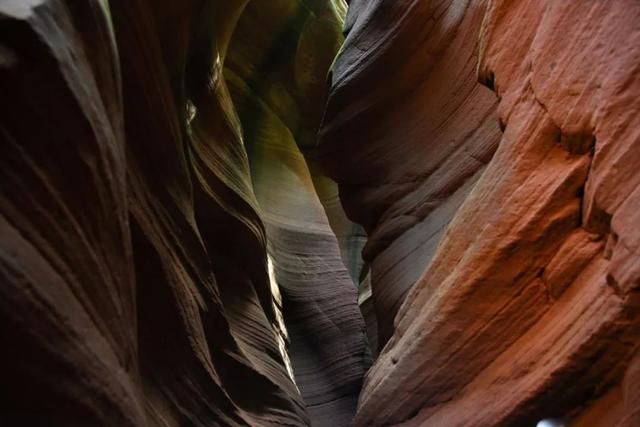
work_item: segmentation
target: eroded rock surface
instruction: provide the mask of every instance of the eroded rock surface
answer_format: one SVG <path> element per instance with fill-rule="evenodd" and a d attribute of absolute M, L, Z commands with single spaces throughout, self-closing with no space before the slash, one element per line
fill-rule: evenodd
<path fill-rule="evenodd" d="M 145 0 L 5 0 L 0 3 L 0 360 L 0 425 L 127 426 L 349 426 L 383 426 L 529 426 L 543 419 L 560 419 L 577 427 L 640 424 L 640 5 L 637 1 L 477 0 L 351 0 L 347 8 L 342 0 L 191 0 L 168 2 Z M 364 376 L 377 347 L 380 355 Z"/>
<path fill-rule="evenodd" d="M 249 4 L 239 22 L 227 56 L 225 75 L 243 127 L 244 139 L 249 157 L 253 186 L 267 233 L 269 254 L 273 262 L 274 274 L 282 294 L 282 308 L 291 343 L 290 356 L 294 374 L 314 426 L 349 425 L 354 415 L 363 376 L 370 363 L 366 356 L 365 325 L 357 304 L 356 286 L 343 262 L 339 243 L 330 224 L 331 218 L 340 215 L 339 204 L 325 209 L 321 197 L 335 189 L 335 185 L 307 162 L 303 152 L 314 145 L 327 94 L 326 73 L 343 40 L 342 28 L 345 9 L 340 2 L 314 1 L 294 5 L 288 0 L 265 3 L 255 2 Z M 276 42 L 264 38 L 263 33 L 279 34 Z"/>
<path fill-rule="evenodd" d="M 319 141 L 318 156 L 331 177 L 339 183 L 341 199 L 348 217 L 364 226 L 369 238 L 362 256 L 370 264 L 372 296 L 378 327 L 379 347 L 383 346 L 393 333 L 393 320 L 406 294 L 418 279 L 434 253 L 447 225 L 481 174 L 496 148 L 500 133 L 495 116 L 495 95 L 477 83 L 475 72 L 477 57 L 476 39 L 484 13 L 484 3 L 476 1 L 373 1 L 351 3 L 347 22 L 347 38 L 333 68 L 333 86 Z"/>
<path fill-rule="evenodd" d="M 15 425 L 141 426 L 230 425 L 345 425 L 351 422 L 365 367 L 363 321 L 357 307 L 356 289 L 340 259 L 339 246 L 313 188 L 305 193 L 310 176 L 278 189 L 307 196 L 295 206 L 275 205 L 285 218 L 305 220 L 303 228 L 317 223 L 315 234 L 287 228 L 276 236 L 258 201 L 245 144 L 269 151 L 262 139 L 248 135 L 254 125 L 240 121 L 223 73 L 231 39 L 238 40 L 234 57 L 253 61 L 251 46 L 267 57 L 279 48 L 282 35 L 303 43 L 295 50 L 303 61 L 295 71 L 307 81 L 322 82 L 339 44 L 344 5 L 315 3 L 333 17 L 330 26 L 302 31 L 280 19 L 290 13 L 309 17 L 308 4 L 295 0 L 269 5 L 197 0 L 160 4 L 147 0 L 105 1 L 13 0 L 0 4 L 1 177 L 2 197 L 1 303 L 3 383 L 0 422 Z M 309 105 L 319 110 L 301 125 L 312 138 L 319 123 L 323 104 L 285 105 L 283 119 L 297 119 Z M 290 259 L 276 249 L 292 233 L 293 247 L 319 254 L 316 273 L 304 259 Z M 267 256 L 269 246 L 284 290 L 282 300 L 270 279 Z M 291 167 L 287 159 L 273 158 L 261 172 L 278 179 L 278 171 Z M 324 38 L 332 40 L 320 54 L 308 49 Z M 326 97 L 326 85 L 315 84 L 313 96 Z M 285 324 L 291 324 L 295 345 L 288 344 Z M 305 171 L 306 163 L 300 155 L 295 168 Z M 288 365 L 288 353 L 294 354 L 294 374 Z M 258 91 L 249 101 L 257 103 L 264 94 Z M 306 64 L 304 55 L 323 60 Z"/>
<path fill-rule="evenodd" d="M 640 283 L 640 198 L 640 122 L 640 8 L 637 2 L 475 1 L 356 2 L 350 13 L 350 33 L 334 69 L 333 87 L 320 143 L 330 175 L 337 180 L 347 213 L 371 233 L 365 256 L 371 259 L 373 292 L 382 342 L 392 335 L 365 380 L 355 424 L 365 426 L 397 424 L 450 426 L 531 425 L 544 418 L 574 418 L 595 424 L 598 414 L 626 422 L 631 426 L 637 417 L 636 392 L 628 386 L 636 368 L 626 368 L 638 341 L 638 287 Z M 497 116 L 492 98 L 473 82 L 477 60 L 479 80 L 494 91 L 498 99 Z M 614 387 L 618 387 L 618 414 L 601 399 L 616 400 Z M 411 246 L 431 245 L 418 256 L 406 248 Z M 479 32 L 479 60 L 473 55 Z M 505 132 L 498 138 L 498 121 Z"/>

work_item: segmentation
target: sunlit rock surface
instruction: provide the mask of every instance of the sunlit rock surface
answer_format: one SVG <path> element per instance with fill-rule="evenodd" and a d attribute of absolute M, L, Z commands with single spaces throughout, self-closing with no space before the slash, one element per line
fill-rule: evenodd
<path fill-rule="evenodd" d="M 343 40 L 342 29 L 345 8 L 342 3 L 319 0 L 301 3 L 280 0 L 267 3 L 254 2 L 249 4 L 239 22 L 225 62 L 225 75 L 243 127 L 244 140 L 249 157 L 253 185 L 267 233 L 269 254 L 273 260 L 275 276 L 282 294 L 282 308 L 291 343 L 290 355 L 294 374 L 314 426 L 349 425 L 354 415 L 364 373 L 367 369 L 365 325 L 357 304 L 357 289 L 342 260 L 339 243 L 330 225 L 328 215 L 339 216 L 339 204 L 326 211 L 320 198 L 336 186 L 306 163 L 303 151 L 314 146 L 327 95 L 326 73 Z M 263 37 L 265 33 L 278 35 L 276 41 Z"/>
<path fill-rule="evenodd" d="M 543 419 L 575 419 L 582 425 L 635 425 L 638 415 L 636 386 L 628 386 L 638 370 L 626 367 L 638 342 L 638 287 L 640 283 L 640 172 L 640 6 L 637 2 L 475 1 L 443 1 L 353 2 L 347 21 L 349 34 L 333 70 L 333 87 L 319 143 L 329 175 L 337 180 L 347 214 L 370 232 L 365 257 L 372 262 L 371 281 L 382 343 L 391 337 L 366 376 L 355 424 L 362 426 L 402 424 L 444 426 L 533 425 Z M 479 81 L 495 91 L 494 96 L 474 82 L 477 64 Z"/>

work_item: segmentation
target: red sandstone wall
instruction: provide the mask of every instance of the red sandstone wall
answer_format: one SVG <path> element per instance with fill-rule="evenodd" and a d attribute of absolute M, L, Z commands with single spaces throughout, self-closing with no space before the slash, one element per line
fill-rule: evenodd
<path fill-rule="evenodd" d="M 636 1 L 452 1 L 353 2 L 348 39 L 334 69 L 333 86 L 320 143 L 329 170 L 340 186 L 342 202 L 351 218 L 367 227 L 370 240 L 364 254 L 372 263 L 372 287 L 382 344 L 390 337 L 366 378 L 355 424 L 363 426 L 398 424 L 447 426 L 530 425 L 545 417 L 581 418 L 581 425 L 607 425 L 607 410 L 600 424 L 588 412 L 610 388 L 622 383 L 632 351 L 638 346 L 638 290 L 640 274 L 640 7 Z M 618 397 L 622 419 L 632 426 L 637 418 L 636 386 L 628 387 L 636 372 L 631 367 Z M 479 81 L 493 90 L 499 104 L 475 82 L 477 64 Z"/>

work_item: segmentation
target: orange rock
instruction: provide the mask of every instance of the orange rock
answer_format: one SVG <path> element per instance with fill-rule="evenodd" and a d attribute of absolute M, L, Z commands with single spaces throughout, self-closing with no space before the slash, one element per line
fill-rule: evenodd
<path fill-rule="evenodd" d="M 615 2 L 497 1 L 480 1 L 453 1 L 441 2 L 372 2 L 352 10 L 350 34 L 334 69 L 333 86 L 320 143 L 348 214 L 367 228 L 370 240 L 365 256 L 372 263 L 372 288 L 382 342 L 391 337 L 366 377 L 355 425 L 368 426 L 396 424 L 449 426 L 532 425 L 544 418 L 572 419 L 613 384 L 621 382 L 630 353 L 638 343 L 638 323 L 640 175 L 640 6 L 634 1 Z M 498 99 L 497 115 L 504 132 L 494 156 L 492 148 L 482 151 L 483 164 L 469 170 L 462 158 L 443 154 L 450 145 L 468 150 L 484 138 L 490 142 L 498 126 L 493 105 L 472 82 L 478 17 L 483 14 L 478 71 L 480 81 L 495 91 Z M 460 193 L 459 201 L 446 213 L 438 212 Z M 419 243 L 432 239 L 428 256 Z M 468 188 L 460 184 L 459 176 L 467 176 Z M 350 160 L 335 166 L 338 155 Z M 472 112 L 485 111 L 480 122 Z M 472 66 L 456 67 L 465 59 Z M 442 135 L 458 135 L 443 142 Z M 435 235 L 428 230 L 446 229 Z"/>

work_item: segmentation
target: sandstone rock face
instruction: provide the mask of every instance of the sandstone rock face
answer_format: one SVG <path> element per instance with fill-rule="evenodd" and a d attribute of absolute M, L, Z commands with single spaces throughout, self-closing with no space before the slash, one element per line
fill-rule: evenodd
<path fill-rule="evenodd" d="M 0 110 L 1 181 L 0 321 L 2 325 L 2 425 L 143 425 L 145 417 L 137 364 L 136 311 L 132 250 L 128 220 L 125 149 L 118 59 L 108 13 L 101 2 L 91 1 L 69 5 L 59 2 L 31 1 L 11 1 L 0 4 Z"/>
<path fill-rule="evenodd" d="M 342 41 L 342 24 L 346 8 L 336 7 L 341 2 L 312 1 L 305 4 L 282 0 L 267 3 L 255 2 L 248 5 L 239 22 L 226 59 L 225 75 L 243 127 L 243 135 L 249 158 L 253 187 L 266 228 L 269 255 L 273 261 L 274 275 L 282 293 L 283 313 L 291 343 L 290 354 L 294 374 L 314 426 L 349 425 L 354 415 L 364 373 L 368 365 L 364 322 L 357 305 L 356 287 L 343 262 L 338 241 L 331 227 L 329 216 L 335 217 L 340 214 L 339 203 L 326 211 L 321 198 L 336 187 L 307 161 L 303 153 L 314 145 L 327 94 L 326 73 Z M 279 34 L 277 42 L 264 38 L 265 33 Z"/>
<path fill-rule="evenodd" d="M 281 2 L 274 8 L 241 0 L 229 2 L 193 0 L 161 4 L 147 0 L 75 1 L 51 0 L 13 0 L 0 3 L 1 182 L 2 246 L 0 253 L 3 384 L 0 423 L 14 425 L 142 426 L 229 425 L 346 425 L 351 421 L 366 364 L 364 324 L 357 307 L 356 289 L 340 259 L 340 249 L 312 185 L 304 157 L 279 157 L 257 133 L 260 127 L 240 121 L 223 72 L 233 38 L 235 59 L 256 60 L 245 39 L 269 53 L 279 50 L 282 33 L 298 42 L 296 71 L 302 83 L 321 82 L 339 45 L 344 8 L 340 2 L 322 6 L 326 19 L 308 19 L 303 31 L 280 17 L 311 16 L 302 2 Z M 297 141 L 315 134 L 323 107 L 308 96 L 326 97 L 326 85 L 310 84 L 306 103 L 284 106 L 283 121 L 306 117 L 301 125 L 287 132 L 307 132 L 285 142 L 294 153 Z M 300 172 L 277 189 L 301 198 L 283 198 L 260 205 L 282 170 Z M 256 166 L 254 181 L 245 145 L 268 152 L 270 164 Z M 267 249 L 273 258 L 283 297 L 269 275 Z M 315 41 L 329 40 L 322 52 L 309 50 Z M 266 96 L 260 89 L 249 100 L 257 106 Z M 285 324 L 290 326 L 293 343 L 288 345 Z M 311 105 L 320 113 L 307 113 Z M 287 361 L 292 353 L 293 372 Z M 271 221 L 279 213 L 281 223 Z"/>
<path fill-rule="evenodd" d="M 140 368 L 149 421 L 158 425 L 167 419 L 178 425 L 194 423 L 248 424 L 255 425 L 278 423 L 307 424 L 304 403 L 285 367 L 274 328 L 277 323 L 265 259 L 266 238 L 251 187 L 248 162 L 241 142 L 239 125 L 221 72 L 221 65 L 231 33 L 245 3 L 186 2 L 159 9 L 150 1 L 110 2 L 122 69 L 127 153 L 127 168 L 138 303 Z M 149 56 L 140 60 L 141 51 Z M 194 106 L 189 110 L 187 100 Z"/>
<path fill-rule="evenodd" d="M 368 0 L 334 0 L 188 0 L 169 2 L 142 0 L 2 0 L 0 6 L 0 362 L 0 426 L 307 426 L 528 426 L 549 418 L 580 427 L 640 425 L 640 20 L 640 4 L 635 0 L 569 2 L 553 0 Z"/>
<path fill-rule="evenodd" d="M 371 261 L 373 293 L 382 343 L 394 332 L 366 377 L 355 424 L 365 426 L 398 424 L 447 426 L 532 425 L 544 418 L 575 419 L 578 425 L 637 425 L 637 363 L 628 363 L 638 343 L 638 287 L 640 283 L 640 120 L 640 5 L 636 2 L 480 1 L 353 2 L 348 23 L 349 35 L 334 69 L 333 86 L 320 143 L 329 174 L 337 180 L 347 213 L 370 233 L 365 256 Z M 479 32 L 478 78 L 498 96 L 498 112 L 487 93 L 474 84 L 475 44 Z M 409 267 L 393 269 L 409 259 L 416 276 L 408 274 Z M 505 132 L 498 138 L 498 121 Z"/>
<path fill-rule="evenodd" d="M 484 11 L 483 2 L 375 1 L 351 3 L 346 26 L 347 38 L 333 68 L 333 86 L 319 141 L 318 155 L 330 176 L 338 182 L 342 201 L 349 217 L 364 226 L 369 236 L 363 255 L 370 266 L 373 304 L 377 318 L 379 346 L 383 346 L 393 332 L 393 320 L 406 294 L 418 279 L 434 253 L 447 225 L 486 166 L 496 148 L 500 133 L 495 116 L 495 96 L 487 89 L 478 85 L 476 75 L 476 41 Z"/>

